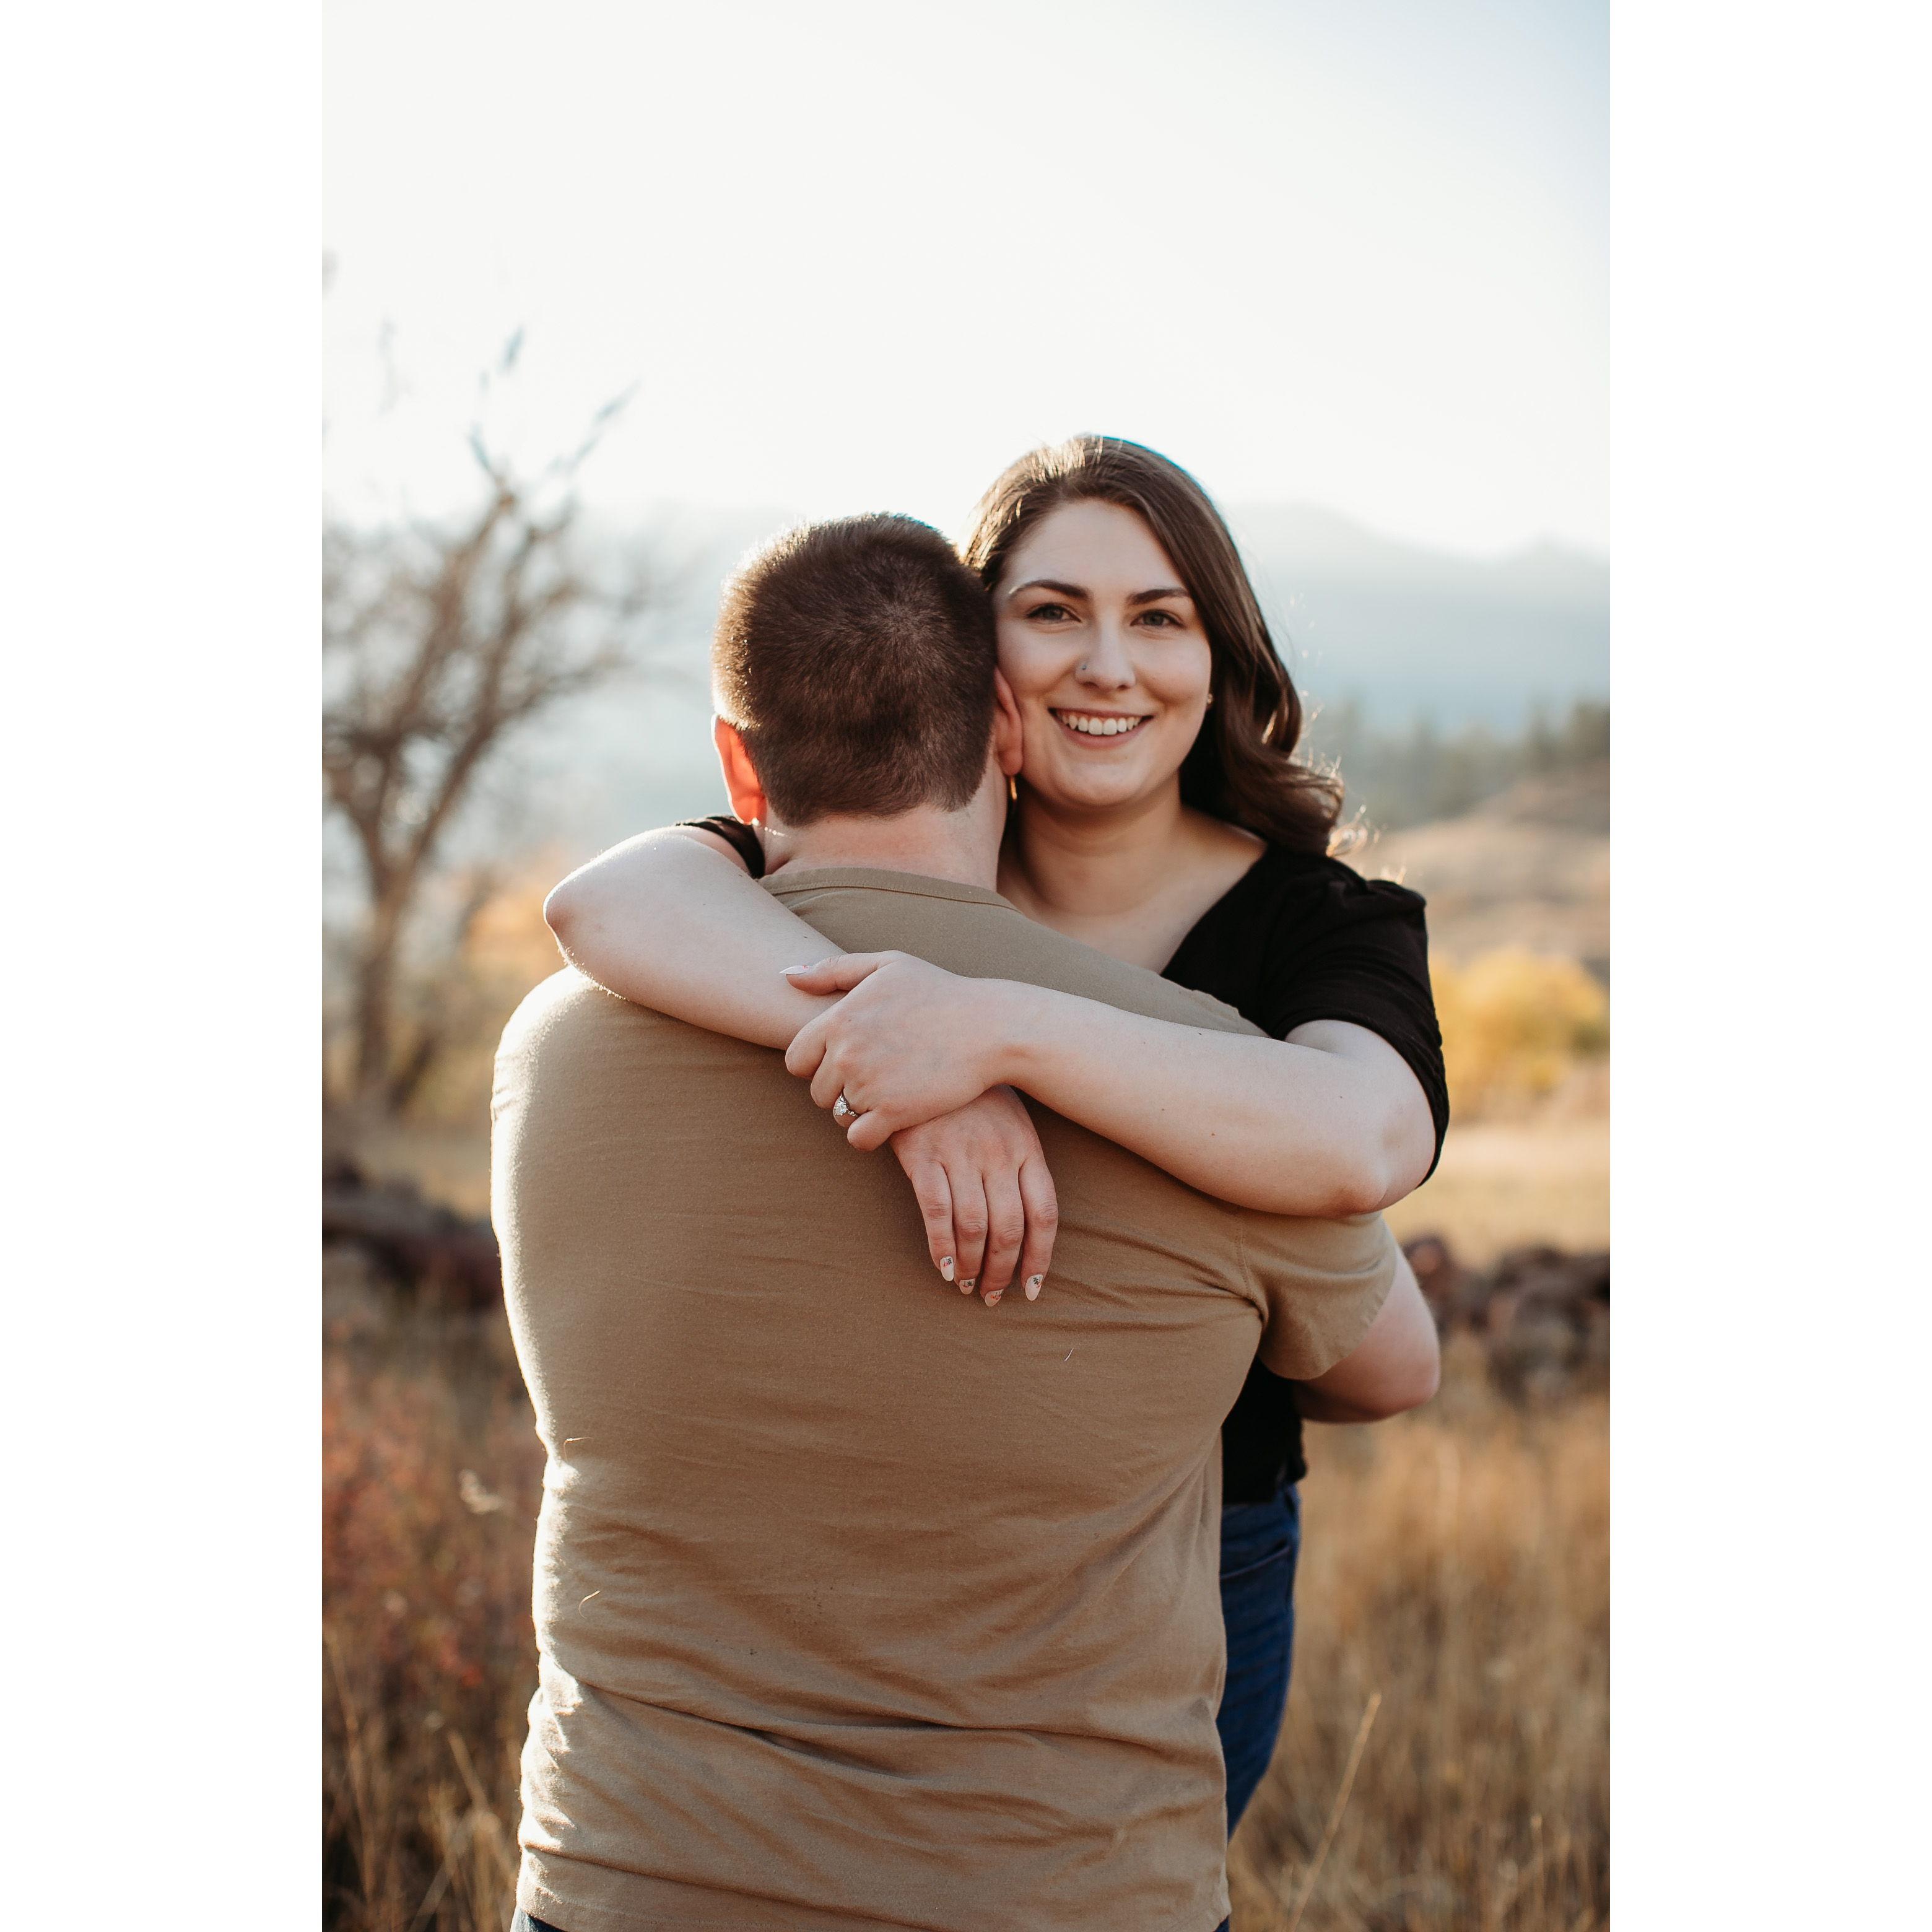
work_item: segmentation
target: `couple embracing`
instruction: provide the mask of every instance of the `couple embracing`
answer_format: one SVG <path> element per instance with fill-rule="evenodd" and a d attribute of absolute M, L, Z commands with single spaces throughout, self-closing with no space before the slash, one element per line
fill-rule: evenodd
<path fill-rule="evenodd" d="M 735 817 L 645 836 L 566 880 L 547 909 L 572 968 L 538 988 L 511 1022 L 498 1059 L 493 1171 L 511 1319 L 548 1456 L 534 1593 L 541 1676 L 524 1754 L 520 1928 L 1051 1928 L 1210 1932 L 1226 1918 L 1225 1848 L 1280 1732 L 1288 1672 L 1302 1420 L 1372 1421 L 1426 1400 L 1438 1372 L 1434 1324 L 1378 1211 L 1426 1178 L 1447 1120 L 1419 898 L 1328 858 L 1340 788 L 1292 760 L 1300 710 L 1222 520 L 1187 473 L 1137 445 L 1086 437 L 1022 458 L 988 491 L 958 552 L 910 520 L 874 516 L 790 531 L 751 558 L 728 586 L 713 648 L 718 747 Z"/>

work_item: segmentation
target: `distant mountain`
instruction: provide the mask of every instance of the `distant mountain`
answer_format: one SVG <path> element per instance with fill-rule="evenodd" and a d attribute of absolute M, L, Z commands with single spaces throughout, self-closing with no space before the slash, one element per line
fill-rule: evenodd
<path fill-rule="evenodd" d="M 1505 734 L 1520 730 L 1535 706 L 1558 712 L 1576 699 L 1608 696 L 1609 567 L 1606 560 L 1545 542 L 1492 561 L 1454 556 L 1384 538 L 1334 512 L 1311 507 L 1236 506 L 1228 514 L 1270 624 L 1305 695 L 1327 707 L 1354 700 L 1366 720 L 1383 728 L 1426 718 L 1445 731 L 1478 723 Z"/>

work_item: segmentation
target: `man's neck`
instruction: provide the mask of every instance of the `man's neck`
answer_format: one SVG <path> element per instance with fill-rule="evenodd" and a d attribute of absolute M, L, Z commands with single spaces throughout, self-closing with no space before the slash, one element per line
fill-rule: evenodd
<path fill-rule="evenodd" d="M 796 830 L 767 823 L 766 839 L 766 872 L 855 868 L 904 872 L 992 890 L 995 890 L 1000 824 L 978 800 L 957 813 L 924 807 L 888 818 L 848 816 L 827 817 Z"/>

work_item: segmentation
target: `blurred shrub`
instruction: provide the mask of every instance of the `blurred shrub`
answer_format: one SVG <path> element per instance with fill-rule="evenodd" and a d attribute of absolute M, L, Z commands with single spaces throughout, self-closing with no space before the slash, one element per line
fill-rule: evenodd
<path fill-rule="evenodd" d="M 434 1028 L 438 1046 L 435 1062 L 411 1096 L 410 1117 L 428 1125 L 473 1125 L 487 1121 L 494 1054 L 503 1026 L 529 990 L 566 964 L 542 916 L 543 899 L 569 867 L 554 850 L 547 848 L 532 856 L 480 899 L 465 922 L 460 949 L 416 992 L 422 1009 L 415 1023 L 425 1033 Z"/>
<path fill-rule="evenodd" d="M 513 1908 L 517 1867 L 518 1760 L 536 1672 L 531 1606 L 532 1539 L 544 1461 L 498 1310 L 485 1318 L 451 1317 L 408 1328 L 364 1323 L 358 1343 L 327 1350 L 323 1386 L 324 1924 L 332 1932 L 502 1932 Z"/>
<path fill-rule="evenodd" d="M 1586 1063 L 1602 1060 L 1609 1049 L 1609 1000 L 1606 990 L 1574 959 L 1510 946 L 1482 955 L 1463 966 L 1438 958 L 1431 969 L 1454 1114 L 1466 1119 L 1521 1107 L 1550 1095 Z"/>

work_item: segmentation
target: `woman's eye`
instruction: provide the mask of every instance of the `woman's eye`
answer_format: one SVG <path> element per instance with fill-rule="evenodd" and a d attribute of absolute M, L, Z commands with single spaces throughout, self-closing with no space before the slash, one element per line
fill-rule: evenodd
<path fill-rule="evenodd" d="M 1027 614 L 1028 618 L 1035 620 L 1056 621 L 1070 617 L 1072 614 L 1064 605 L 1049 603 L 1032 608 Z"/>
<path fill-rule="evenodd" d="M 1180 620 L 1174 614 L 1164 610 L 1155 609 L 1142 613 L 1141 621 L 1153 628 L 1183 628 Z"/>

